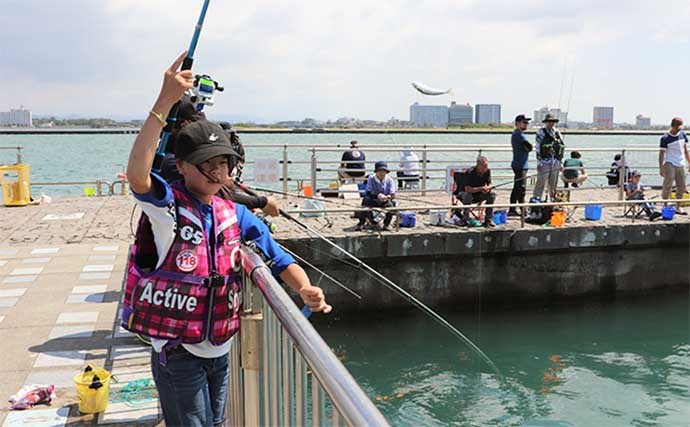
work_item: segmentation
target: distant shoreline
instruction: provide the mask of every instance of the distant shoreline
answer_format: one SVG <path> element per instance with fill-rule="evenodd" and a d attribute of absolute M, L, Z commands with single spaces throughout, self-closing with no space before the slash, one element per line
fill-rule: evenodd
<path fill-rule="evenodd" d="M 407 129 L 390 129 L 374 128 L 366 129 L 362 128 L 356 129 L 325 129 L 321 128 L 313 129 L 298 128 L 294 129 L 287 128 L 281 129 L 257 128 L 238 128 L 239 133 L 250 134 L 485 134 L 511 134 L 513 129 L 505 128 L 498 129 L 492 128 L 480 129 L 476 128 L 468 129 L 413 128 Z M 0 128 L 0 135 L 45 135 L 68 134 L 138 134 L 140 128 L 8 128 Z M 659 130 L 567 130 L 560 129 L 564 134 L 613 136 L 618 135 L 636 136 L 661 135 L 665 131 Z M 534 133 L 537 129 L 530 129 L 526 133 Z"/>

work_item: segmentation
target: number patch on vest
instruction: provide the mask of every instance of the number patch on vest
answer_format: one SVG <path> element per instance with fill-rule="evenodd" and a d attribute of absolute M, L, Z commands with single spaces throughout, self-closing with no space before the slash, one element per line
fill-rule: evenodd
<path fill-rule="evenodd" d="M 190 250 L 183 250 L 177 255 L 176 260 L 176 264 L 178 269 L 184 272 L 190 272 L 196 269 L 198 262 L 198 258 L 194 252 Z"/>
<path fill-rule="evenodd" d="M 194 230 L 191 226 L 187 225 L 182 227 L 180 231 L 180 236 L 184 241 L 189 241 L 193 244 L 198 245 L 203 241 L 203 235 L 202 231 Z"/>

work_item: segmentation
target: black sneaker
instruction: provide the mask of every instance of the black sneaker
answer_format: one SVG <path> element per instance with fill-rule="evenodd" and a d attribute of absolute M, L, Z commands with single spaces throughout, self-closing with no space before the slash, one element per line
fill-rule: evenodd
<path fill-rule="evenodd" d="M 649 220 L 652 221 L 653 221 L 658 218 L 662 216 L 663 215 L 659 212 L 652 212 L 650 216 L 649 215 Z"/>
<path fill-rule="evenodd" d="M 507 214 L 507 216 L 512 217 L 516 217 L 521 215 L 514 209 L 510 209 Z"/>
<path fill-rule="evenodd" d="M 357 224 L 355 228 L 355 231 L 362 231 L 364 229 L 364 225 L 362 224 Z"/>
<path fill-rule="evenodd" d="M 496 225 L 492 219 L 488 219 L 483 223 L 484 227 L 489 228 L 494 228 Z"/>
<path fill-rule="evenodd" d="M 578 188 L 578 184 L 576 183 L 572 183 L 572 187 L 574 188 Z"/>

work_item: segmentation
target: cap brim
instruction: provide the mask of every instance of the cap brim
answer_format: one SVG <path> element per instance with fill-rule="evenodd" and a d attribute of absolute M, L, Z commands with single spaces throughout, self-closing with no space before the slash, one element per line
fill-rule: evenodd
<path fill-rule="evenodd" d="M 375 172 L 380 171 L 378 170 L 383 170 L 387 172 L 391 172 L 390 171 L 388 168 L 380 167 L 376 169 L 375 168 Z"/>
<path fill-rule="evenodd" d="M 242 157 L 229 146 L 225 145 L 207 145 L 200 148 L 191 153 L 183 159 L 188 162 L 197 165 L 218 156 L 234 156 L 241 159 Z"/>
<path fill-rule="evenodd" d="M 559 121 L 559 119 L 554 119 L 550 120 L 543 120 L 542 123 L 546 123 L 551 122 L 558 123 Z"/>

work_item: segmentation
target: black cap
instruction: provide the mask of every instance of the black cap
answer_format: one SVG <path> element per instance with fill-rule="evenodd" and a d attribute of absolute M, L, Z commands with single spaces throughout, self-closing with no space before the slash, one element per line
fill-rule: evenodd
<path fill-rule="evenodd" d="M 229 140 L 221 127 L 207 120 L 201 120 L 192 123 L 183 128 L 178 135 L 176 140 L 175 155 L 177 159 L 181 159 L 194 164 L 199 164 L 212 158 L 218 156 L 232 156 L 239 157 L 239 155 L 233 150 Z"/>
<path fill-rule="evenodd" d="M 527 121 L 531 121 L 532 119 L 528 117 L 527 118 L 524 114 L 520 114 L 515 117 L 515 122 Z"/>
<path fill-rule="evenodd" d="M 386 172 L 390 172 L 388 168 L 387 162 L 383 161 L 377 161 L 375 164 L 375 172 L 379 170 L 385 170 Z"/>
<path fill-rule="evenodd" d="M 224 121 L 219 123 L 220 127 L 226 132 L 233 131 L 232 125 L 229 122 L 225 121 Z"/>
<path fill-rule="evenodd" d="M 553 122 L 557 123 L 559 120 L 556 116 L 550 113 L 547 113 L 545 117 L 542 121 L 542 123 Z"/>

